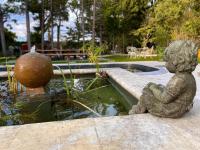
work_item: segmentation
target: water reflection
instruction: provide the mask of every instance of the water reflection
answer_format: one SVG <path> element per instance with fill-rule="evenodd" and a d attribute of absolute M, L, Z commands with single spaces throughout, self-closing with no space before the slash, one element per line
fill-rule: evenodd
<path fill-rule="evenodd" d="M 52 79 L 45 89 L 47 90 L 46 94 L 40 95 L 27 95 L 26 93 L 18 94 L 13 94 L 8 91 L 8 83 L 5 81 L 0 83 L 0 125 L 14 125 L 31 123 L 51 121 L 83 118 L 92 117 L 96 117 L 93 113 L 81 106 L 72 102 L 72 98 L 74 98 L 97 112 L 103 116 L 114 116 L 120 114 L 127 114 L 127 111 L 122 102 L 125 101 L 124 97 L 118 93 L 112 85 L 106 80 L 99 80 L 86 92 L 84 92 L 86 87 L 89 85 L 92 79 L 87 78 L 74 80 L 74 90 L 77 96 L 71 98 L 67 98 L 64 88 L 64 81 L 60 78 L 55 78 L 57 79 Z M 66 84 L 71 84 L 70 79 Z"/>

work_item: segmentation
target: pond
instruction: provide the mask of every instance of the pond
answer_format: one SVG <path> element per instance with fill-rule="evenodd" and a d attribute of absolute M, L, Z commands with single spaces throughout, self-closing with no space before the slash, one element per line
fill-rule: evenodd
<path fill-rule="evenodd" d="M 68 79 L 65 83 L 67 83 L 67 86 L 71 86 L 71 96 L 67 95 L 64 88 L 64 82 L 63 78 L 53 78 L 45 88 L 46 93 L 41 95 L 28 95 L 24 92 L 19 94 L 19 93 L 14 94 L 8 90 L 8 81 L 1 81 L 0 86 L 0 126 L 17 125 L 33 123 L 45 122 L 52 121 L 65 120 L 85 118 L 92 117 L 96 117 L 98 115 L 89 110 L 91 109 L 95 112 L 102 116 L 107 116 L 126 115 L 131 106 L 127 99 L 126 94 L 124 94 L 116 88 L 108 78 L 98 78 L 84 77 L 77 79 Z M 88 106 L 90 109 L 87 109 Z"/>

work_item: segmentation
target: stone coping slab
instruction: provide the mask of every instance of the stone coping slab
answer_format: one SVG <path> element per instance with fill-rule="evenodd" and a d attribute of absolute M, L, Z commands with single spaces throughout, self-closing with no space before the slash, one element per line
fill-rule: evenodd
<path fill-rule="evenodd" d="M 147 150 L 193 150 L 200 150 L 200 145 L 199 143 L 200 139 L 199 120 L 195 120 L 196 118 L 192 115 L 188 115 L 180 119 L 166 119 L 154 117 L 148 114 L 140 114 L 142 115 L 123 116 L 113 117 L 95 118 L 83 119 L 68 121 L 64 121 L 44 123 L 35 124 L 10 127 L 4 127 L 0 128 L 0 138 L 1 140 L 0 149 L 5 150 Z"/>
<path fill-rule="evenodd" d="M 100 65 L 120 65 L 125 64 L 130 65 L 132 64 L 139 65 L 137 64 L 145 66 L 153 67 L 161 65 L 161 62 L 153 61 L 151 62 L 122 62 L 114 62 L 100 63 Z M 95 64 L 89 63 L 84 63 L 80 64 L 70 64 L 70 66 L 78 66 L 82 67 L 86 66 L 89 68 L 77 69 L 72 69 L 72 72 L 76 74 L 81 74 L 94 73 L 96 72 L 96 68 L 90 68 L 91 66 L 95 66 Z M 0 78 L 4 78 L 7 77 L 8 74 L 7 71 L 0 71 Z M 70 73 L 69 69 L 62 69 L 65 74 L 69 74 Z M 68 66 L 68 64 L 52 64 L 55 66 Z M 60 72 L 57 68 L 57 70 L 54 70 L 54 74 L 56 75 L 60 74 Z M 6 69 L 6 66 L 4 65 L 0 65 L 0 68 L 2 68 Z M 105 71 L 107 69 L 113 69 L 111 68 L 101 68 L 101 70 Z M 12 67 L 14 67 L 14 65 L 9 65 Z M 13 74 L 12 70 L 11 72 L 11 76 Z"/>
<path fill-rule="evenodd" d="M 143 114 L 124 116 L 94 118 L 82 119 L 67 121 L 63 121 L 44 123 L 7 127 L 0 127 L 0 138 L 1 142 L 0 146 L 0 150 L 52 150 L 122 150 L 120 149 L 129 150 L 172 150 L 174 149 L 179 150 L 199 150 L 200 148 L 200 93 L 200 76 L 199 78 L 200 65 L 198 65 L 194 73 L 197 84 L 197 93 L 194 102 L 194 106 L 192 110 L 181 118 L 179 119 L 171 119 L 155 117 L 149 114 Z M 111 77 L 122 85 L 127 90 L 137 98 L 139 98 L 143 88 L 148 82 L 152 82 L 166 84 L 173 74 L 168 73 L 158 74 L 132 73 L 126 70 L 118 68 L 114 68 L 106 71 L 109 75 Z M 139 62 L 139 63 L 154 67 L 162 66 L 164 64 L 157 62 Z"/>

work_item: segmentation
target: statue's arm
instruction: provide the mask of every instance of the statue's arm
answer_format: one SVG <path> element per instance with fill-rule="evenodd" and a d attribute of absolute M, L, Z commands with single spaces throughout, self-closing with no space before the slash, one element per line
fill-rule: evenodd
<path fill-rule="evenodd" d="M 167 92 L 166 88 L 164 86 L 163 90 L 161 90 L 156 87 L 150 87 L 151 90 L 156 99 L 162 102 L 162 103 L 166 103 L 166 104 L 171 102 L 172 100 L 173 102 L 174 96 Z"/>
<path fill-rule="evenodd" d="M 186 86 L 186 82 L 181 78 L 175 78 L 170 80 L 166 87 L 162 87 L 162 89 L 159 87 L 155 85 L 150 86 L 150 89 L 155 97 L 157 99 L 163 103 L 167 104 L 168 103 L 169 103 L 173 101 L 180 95 L 183 93 Z"/>

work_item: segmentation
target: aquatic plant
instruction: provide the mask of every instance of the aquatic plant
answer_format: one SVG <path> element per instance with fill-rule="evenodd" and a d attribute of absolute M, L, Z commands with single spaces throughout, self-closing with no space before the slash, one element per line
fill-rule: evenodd
<path fill-rule="evenodd" d="M 97 75 L 88 86 L 86 89 L 87 92 L 92 86 L 99 78 Z"/>
<path fill-rule="evenodd" d="M 100 63 L 99 58 L 102 52 L 106 51 L 105 50 L 105 48 L 104 50 L 105 46 L 97 46 L 92 43 L 90 43 L 85 45 L 84 45 L 82 49 L 84 49 L 88 55 L 88 58 L 89 62 L 94 63 L 96 65 L 96 69 L 98 73 L 100 70 L 99 61 Z"/>
<path fill-rule="evenodd" d="M 20 93 L 24 91 L 24 87 L 16 80 L 15 76 L 12 72 L 13 70 L 11 65 L 7 65 L 7 60 L 6 63 L 7 73 L 8 81 L 8 85 L 9 91 L 14 93 L 15 95 L 17 92 L 21 92 Z"/>
<path fill-rule="evenodd" d="M 64 86 L 67 96 L 67 101 L 69 101 L 69 100 L 74 103 L 78 104 L 87 109 L 93 113 L 97 116 L 100 117 L 101 115 L 90 108 L 84 104 L 79 101 L 76 100 L 80 98 L 79 97 L 80 93 L 76 90 L 74 88 L 74 83 L 75 77 L 74 79 L 73 74 L 69 64 L 68 64 L 70 72 L 70 85 L 67 84 L 67 81 L 64 73 L 60 67 L 58 66 L 55 67 L 58 68 L 62 75 L 64 82 Z M 97 76 L 86 89 L 87 90 L 92 86 L 97 79 Z"/>
<path fill-rule="evenodd" d="M 9 90 L 12 91 L 12 84 L 13 86 L 12 81 L 12 74 L 11 76 L 12 67 L 11 67 L 8 65 L 6 65 L 7 70 L 7 74 L 8 80 Z M 7 62 L 7 61 L 6 60 L 6 62 Z"/>

